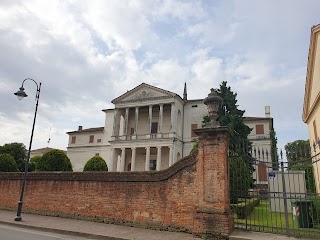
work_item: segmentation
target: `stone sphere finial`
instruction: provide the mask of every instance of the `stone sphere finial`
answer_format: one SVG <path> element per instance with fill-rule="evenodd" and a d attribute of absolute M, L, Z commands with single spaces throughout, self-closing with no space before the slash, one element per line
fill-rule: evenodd
<path fill-rule="evenodd" d="M 204 104 L 206 104 L 208 109 L 208 113 L 210 120 L 205 126 L 207 128 L 218 127 L 220 126 L 218 122 L 217 123 L 218 111 L 219 107 L 222 102 L 223 99 L 220 97 L 218 92 L 216 89 L 212 88 L 211 91 L 205 99 L 203 100 Z"/>

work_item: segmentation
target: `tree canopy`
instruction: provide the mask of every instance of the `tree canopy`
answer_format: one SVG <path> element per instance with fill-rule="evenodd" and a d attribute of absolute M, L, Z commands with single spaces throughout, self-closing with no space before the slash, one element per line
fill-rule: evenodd
<path fill-rule="evenodd" d="M 290 142 L 285 145 L 285 147 L 286 155 L 289 167 L 292 167 L 300 163 L 301 163 L 301 161 L 309 159 L 311 164 L 311 158 L 310 145 L 309 140 L 295 140 L 297 141 Z"/>
<path fill-rule="evenodd" d="M 0 172 L 15 172 L 19 171 L 15 159 L 10 154 L 6 153 L 2 154 L 0 154 Z"/>
<path fill-rule="evenodd" d="M 44 154 L 41 158 L 37 160 L 36 167 L 36 171 L 72 171 L 72 166 L 70 160 L 62 150 L 54 149 Z"/>
<path fill-rule="evenodd" d="M 13 143 L 8 143 L 0 147 L 0 154 L 2 153 L 6 153 L 11 155 L 14 159 L 20 171 L 24 171 L 25 169 L 25 163 L 27 155 L 27 151 L 25 146 L 23 143 L 19 143 L 15 142 Z"/>
<path fill-rule="evenodd" d="M 29 171 L 31 172 L 36 170 L 38 162 L 41 160 L 42 156 L 35 156 L 31 158 L 29 164 Z"/>

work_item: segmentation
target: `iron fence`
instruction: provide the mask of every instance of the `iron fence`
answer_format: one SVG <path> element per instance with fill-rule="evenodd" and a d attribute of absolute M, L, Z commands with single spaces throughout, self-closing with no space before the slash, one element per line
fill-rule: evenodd
<path fill-rule="evenodd" d="M 236 229 L 282 234 L 290 236 L 304 237 L 320 239 L 320 156 L 318 147 L 316 145 L 312 151 L 308 148 L 294 149 L 285 159 L 281 150 L 279 154 L 273 153 L 267 148 L 239 144 L 238 146 L 229 148 L 230 178 L 230 194 L 231 206 Z"/>

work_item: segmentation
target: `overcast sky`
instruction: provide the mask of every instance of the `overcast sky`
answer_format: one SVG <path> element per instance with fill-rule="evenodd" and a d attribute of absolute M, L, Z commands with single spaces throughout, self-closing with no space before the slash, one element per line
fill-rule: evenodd
<path fill-rule="evenodd" d="M 102 109 L 113 108 L 111 100 L 143 82 L 177 93 L 182 96 L 184 82 L 188 82 L 188 99 L 206 97 L 210 88 L 218 88 L 221 81 L 226 80 L 238 96 L 239 108 L 246 110 L 245 116 L 264 117 L 264 106 L 270 105 L 280 149 L 289 141 L 308 138 L 307 126 L 302 120 L 302 114 L 305 79 L 311 27 L 320 23 L 320 0 L 230 0 L 186 1 L 172 0 L 156 1 L 142 0 L 88 1 L 64 0 L 60 1 L 48 0 L 0 0 L 0 145 L 12 142 L 23 142 L 28 148 L 34 112 L 36 87 L 31 81 L 25 82 L 25 91 L 30 96 L 20 101 L 12 94 L 19 89 L 23 80 L 28 77 L 42 83 L 38 114 L 34 136 L 33 149 L 46 147 L 51 128 L 49 147 L 66 149 L 68 140 L 67 131 L 76 130 L 80 124 L 86 128 L 104 126 L 104 116 Z"/>

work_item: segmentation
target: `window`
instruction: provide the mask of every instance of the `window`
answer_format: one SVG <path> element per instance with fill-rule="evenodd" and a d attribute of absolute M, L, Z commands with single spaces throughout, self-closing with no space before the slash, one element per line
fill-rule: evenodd
<path fill-rule="evenodd" d="M 318 138 L 316 125 L 316 121 L 314 119 L 313 124 L 314 134 L 315 140 L 316 145 L 318 142 Z"/>
<path fill-rule="evenodd" d="M 150 171 L 155 171 L 156 169 L 156 160 L 150 160 L 150 166 L 149 167 Z"/>
<path fill-rule="evenodd" d="M 258 166 L 258 175 L 259 181 L 267 181 L 267 168 L 265 163 L 261 162 L 260 162 Z"/>
<path fill-rule="evenodd" d="M 75 144 L 76 142 L 76 136 L 72 136 L 71 144 Z"/>
<path fill-rule="evenodd" d="M 191 124 L 191 137 L 197 137 L 197 136 L 194 132 L 193 130 L 197 128 L 199 126 L 196 124 Z"/>
<path fill-rule="evenodd" d="M 90 135 L 89 139 L 89 143 L 93 143 L 94 141 L 94 135 Z"/>
<path fill-rule="evenodd" d="M 260 124 L 256 125 L 256 134 L 264 134 L 264 125 L 263 124 Z"/>
<path fill-rule="evenodd" d="M 96 153 L 95 156 L 100 156 L 99 153 Z"/>
<path fill-rule="evenodd" d="M 127 166 L 127 171 L 131 171 L 131 164 L 130 162 Z"/>
<path fill-rule="evenodd" d="M 134 128 L 130 128 L 130 135 L 134 135 Z"/>
<path fill-rule="evenodd" d="M 158 122 L 154 122 L 153 124 L 152 122 L 151 129 L 151 134 L 157 133 L 158 131 Z"/>
<path fill-rule="evenodd" d="M 101 143 L 102 140 L 101 139 L 97 139 L 97 143 Z"/>
<path fill-rule="evenodd" d="M 196 105 L 192 105 L 192 108 L 196 108 L 198 106 Z"/>

